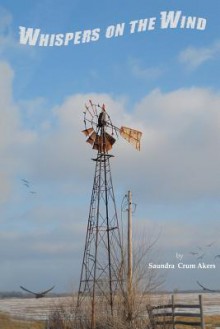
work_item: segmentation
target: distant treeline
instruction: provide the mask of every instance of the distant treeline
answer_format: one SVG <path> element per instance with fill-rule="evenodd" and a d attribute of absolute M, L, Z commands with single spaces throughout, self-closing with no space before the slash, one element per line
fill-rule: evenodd
<path fill-rule="evenodd" d="M 13 291 L 11 292 L 0 292 L 0 296 L 1 300 L 3 298 L 8 298 L 15 297 L 22 298 L 23 295 L 22 292 L 19 292 Z"/>
<path fill-rule="evenodd" d="M 9 292 L 5 291 L 7 292 L 0 292 L 0 299 L 7 298 L 33 298 L 33 295 L 29 294 L 30 293 L 25 293 L 18 291 L 13 291 Z M 156 294 L 162 294 L 188 293 L 201 293 L 201 288 L 199 291 L 198 289 L 194 290 L 183 290 L 173 289 L 175 290 L 165 291 L 158 291 L 153 293 Z M 73 296 L 73 294 L 69 293 L 50 293 L 45 297 L 64 297 Z M 207 291 L 203 291 L 204 294 Z"/>

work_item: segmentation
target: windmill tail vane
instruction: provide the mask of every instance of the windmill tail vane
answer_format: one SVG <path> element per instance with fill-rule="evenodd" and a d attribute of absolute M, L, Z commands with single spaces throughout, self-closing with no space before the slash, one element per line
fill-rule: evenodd
<path fill-rule="evenodd" d="M 120 135 L 131 144 L 138 150 L 140 151 L 140 141 L 142 136 L 142 132 L 127 127 L 123 127 L 123 125 L 120 129 Z"/>
<path fill-rule="evenodd" d="M 128 127 L 122 126 L 119 128 L 114 125 L 113 124 L 110 117 L 107 112 L 104 103 L 102 106 L 94 104 L 90 99 L 89 101 L 89 105 L 85 105 L 84 118 L 85 129 L 82 131 L 87 138 L 86 142 L 87 142 L 91 145 L 93 149 L 97 150 L 101 153 L 106 153 L 113 148 L 112 147 L 116 140 L 113 136 L 118 137 L 118 133 L 127 141 L 137 150 L 140 151 L 140 143 L 142 135 L 142 132 Z M 91 127 L 86 127 L 88 123 Z"/>

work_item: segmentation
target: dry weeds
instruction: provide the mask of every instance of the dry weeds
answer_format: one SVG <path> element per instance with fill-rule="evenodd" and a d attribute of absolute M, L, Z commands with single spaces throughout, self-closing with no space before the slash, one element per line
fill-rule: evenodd
<path fill-rule="evenodd" d="M 45 329 L 45 324 L 39 321 L 25 321 L 11 318 L 9 315 L 2 313 L 0 313 L 0 328 L 3 329 Z"/>

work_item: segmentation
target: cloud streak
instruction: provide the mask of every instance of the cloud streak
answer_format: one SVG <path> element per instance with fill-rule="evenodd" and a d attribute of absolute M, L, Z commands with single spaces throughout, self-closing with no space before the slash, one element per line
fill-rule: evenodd
<path fill-rule="evenodd" d="M 191 70 L 195 70 L 206 62 L 218 59 L 218 58 L 220 54 L 220 41 L 217 41 L 208 47 L 202 47 L 198 48 L 194 47 L 189 47 L 182 51 L 179 55 L 179 61 Z"/>
<path fill-rule="evenodd" d="M 164 72 L 164 70 L 158 67 L 143 67 L 145 66 L 141 64 L 139 60 L 135 59 L 130 59 L 128 63 L 129 65 L 129 67 L 133 76 L 139 79 L 149 80 L 150 79 L 156 79 L 160 77 Z"/>

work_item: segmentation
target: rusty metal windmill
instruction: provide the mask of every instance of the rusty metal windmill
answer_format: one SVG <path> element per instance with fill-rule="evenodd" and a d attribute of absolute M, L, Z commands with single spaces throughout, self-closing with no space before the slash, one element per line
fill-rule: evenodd
<path fill-rule="evenodd" d="M 113 124 L 109 115 L 106 110 L 104 105 L 95 104 L 90 100 L 88 105 L 85 105 L 84 118 L 85 129 L 82 131 L 86 137 L 86 142 L 90 144 L 97 153 L 97 157 L 93 159 L 95 163 L 95 172 L 87 228 L 85 245 L 83 257 L 77 303 L 77 307 L 81 313 L 85 312 L 87 316 L 91 319 L 91 328 L 95 328 L 97 314 L 101 312 L 100 307 L 100 301 L 105 299 L 105 309 L 104 311 L 106 316 L 113 316 L 114 312 L 114 301 L 119 291 L 122 278 L 120 272 L 121 260 L 121 240 L 112 180 L 110 164 L 110 160 L 113 155 L 109 153 L 119 134 L 130 143 L 139 151 L 142 132 L 123 126 L 119 128 Z"/>

